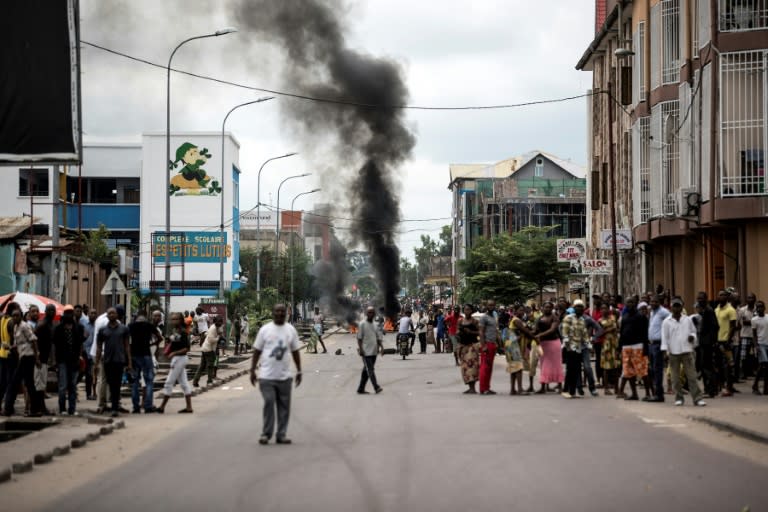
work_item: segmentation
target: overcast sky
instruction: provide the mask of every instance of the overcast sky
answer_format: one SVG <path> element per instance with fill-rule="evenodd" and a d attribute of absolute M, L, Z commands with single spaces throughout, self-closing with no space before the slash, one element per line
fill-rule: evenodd
<path fill-rule="evenodd" d="M 594 0 L 360 0 L 349 3 L 345 18 L 351 48 L 396 60 L 403 65 L 412 105 L 449 106 L 503 104 L 570 96 L 585 92 L 591 84 L 591 74 L 573 69 L 594 35 Z M 436 235 L 442 225 L 450 223 L 451 197 L 447 189 L 449 163 L 490 163 L 534 149 L 544 150 L 581 164 L 586 163 L 586 99 L 511 110 L 454 112 L 408 111 L 408 123 L 418 139 L 412 159 L 399 169 L 402 219 L 447 218 L 430 222 L 404 222 L 401 226 L 400 246 L 402 254 L 410 259 L 421 234 Z M 285 56 L 256 42 L 239 21 L 226 0 L 82 0 L 81 39 L 164 64 L 174 46 L 183 39 L 228 26 L 238 27 L 239 33 L 185 44 L 174 59 L 174 67 L 265 88 L 286 89 L 277 79 L 277 70 Z M 137 140 L 142 132 L 165 130 L 165 71 L 87 47 L 83 47 L 83 122 L 87 140 L 116 139 Z M 296 100 L 278 99 L 241 109 L 231 116 L 226 127 L 241 142 L 240 163 L 243 173 L 240 206 L 244 209 L 256 204 L 256 172 L 264 159 L 304 148 L 281 117 L 279 102 Z M 224 114 L 233 106 L 264 94 L 176 75 L 172 79 L 172 131 L 219 131 Z M 328 172 L 327 162 L 317 162 L 307 153 L 271 163 L 262 174 L 262 203 L 274 204 L 277 185 L 285 176 L 315 171 L 315 176 L 286 182 L 280 194 L 283 209 L 295 194 L 319 186 L 319 172 Z M 309 209 L 319 197 L 307 196 L 297 200 L 297 208 Z M 335 201 L 343 191 L 335 190 L 326 197 Z M 327 176 L 322 181 L 326 190 L 334 184 Z"/>

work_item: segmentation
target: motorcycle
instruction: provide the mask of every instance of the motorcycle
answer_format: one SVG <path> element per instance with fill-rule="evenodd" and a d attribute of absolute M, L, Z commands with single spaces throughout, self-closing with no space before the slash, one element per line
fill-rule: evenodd
<path fill-rule="evenodd" d="M 402 357 L 404 361 L 410 353 L 410 334 L 398 334 L 397 339 L 397 344 L 398 352 Z"/>

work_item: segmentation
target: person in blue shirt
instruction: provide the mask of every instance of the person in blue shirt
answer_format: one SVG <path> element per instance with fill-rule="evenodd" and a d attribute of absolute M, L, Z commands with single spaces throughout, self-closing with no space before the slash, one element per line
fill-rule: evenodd
<path fill-rule="evenodd" d="M 436 321 L 437 333 L 435 341 L 435 353 L 439 353 L 442 352 L 442 348 L 445 340 L 446 328 L 444 318 L 444 314 L 441 308 L 437 311 Z"/>
<path fill-rule="evenodd" d="M 661 350 L 662 332 L 662 325 L 665 319 L 671 315 L 670 311 L 661 305 L 663 296 L 653 295 L 650 301 L 650 313 L 648 329 L 649 351 L 649 355 L 654 396 L 650 397 L 645 397 L 643 401 L 654 402 L 664 402 L 663 376 L 664 372 L 664 358 Z"/>

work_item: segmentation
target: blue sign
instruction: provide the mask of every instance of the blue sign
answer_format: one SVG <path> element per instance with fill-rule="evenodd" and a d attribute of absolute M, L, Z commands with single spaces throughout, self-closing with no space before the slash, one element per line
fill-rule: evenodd
<path fill-rule="evenodd" d="M 223 232 L 223 244 L 219 232 L 198 232 L 172 233 L 167 247 L 166 242 L 166 236 L 164 232 L 152 233 L 152 258 L 157 263 L 164 262 L 166 257 L 166 248 L 168 247 L 171 262 L 200 263 L 219 263 L 222 252 L 224 249 L 224 261 L 231 256 L 231 246 L 227 244 L 227 233 Z"/>

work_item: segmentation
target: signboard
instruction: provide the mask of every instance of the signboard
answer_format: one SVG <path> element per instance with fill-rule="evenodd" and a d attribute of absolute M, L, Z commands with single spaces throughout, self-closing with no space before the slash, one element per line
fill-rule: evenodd
<path fill-rule="evenodd" d="M 633 248 L 632 233 L 631 229 L 618 229 L 616 232 L 616 248 L 619 250 L 627 250 Z M 600 249 L 605 249 L 612 250 L 612 230 L 608 229 L 602 229 L 600 236 Z"/>
<path fill-rule="evenodd" d="M 612 274 L 612 260 L 598 259 L 587 259 L 581 261 L 582 273 L 586 275 L 608 275 Z"/>
<path fill-rule="evenodd" d="M 584 259 L 586 255 L 587 242 L 585 238 L 577 238 L 573 239 L 557 239 L 557 262 L 567 262 Z"/>
<path fill-rule="evenodd" d="M 224 299 L 214 298 L 202 298 L 199 304 L 200 308 L 206 313 L 211 316 L 221 316 L 226 319 L 226 315 L 227 311 L 226 302 Z"/>
<path fill-rule="evenodd" d="M 0 104 L 2 108 L 2 121 L 0 125 L 0 162 L 28 162 L 43 161 L 49 163 L 59 162 L 80 163 L 81 128 L 80 123 L 80 69 L 78 51 L 78 38 L 80 14 L 76 0 L 62 1 L 29 0 L 3 3 L 3 43 L 0 47 L 0 60 L 5 78 L 0 89 Z"/>
<path fill-rule="evenodd" d="M 257 209 L 251 211 L 243 212 L 240 216 L 240 225 L 241 229 L 253 229 L 257 228 L 257 222 L 260 229 L 266 230 L 270 229 L 274 230 L 277 226 L 277 212 L 270 210 L 262 209 L 257 216 Z M 285 215 L 282 220 L 285 222 Z"/>
<path fill-rule="evenodd" d="M 572 292 L 579 292 L 583 290 L 583 289 L 587 287 L 586 282 L 586 278 L 582 276 L 576 276 L 578 277 L 571 276 L 568 281 L 569 285 L 569 290 Z"/>
<path fill-rule="evenodd" d="M 124 294 L 128 292 L 122 280 L 117 272 L 113 270 L 107 279 L 105 283 L 100 292 L 100 295 L 105 296 L 110 296 L 113 292 L 117 294 Z"/>
<path fill-rule="evenodd" d="M 222 249 L 222 243 L 219 232 L 213 231 L 172 233 L 170 237 L 170 262 L 198 263 L 219 263 Z M 165 262 L 166 253 L 166 237 L 164 232 L 153 232 L 152 237 L 152 258 L 157 263 Z M 227 233 L 224 231 L 224 257 L 225 263 L 231 255 L 231 247 L 227 242 Z"/>

